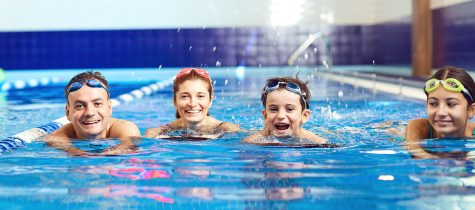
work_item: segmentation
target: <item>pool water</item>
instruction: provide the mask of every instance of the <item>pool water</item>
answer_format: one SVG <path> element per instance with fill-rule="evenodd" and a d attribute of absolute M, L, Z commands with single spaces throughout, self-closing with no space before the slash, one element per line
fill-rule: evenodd
<path fill-rule="evenodd" d="M 69 157 L 64 152 L 53 149 L 40 142 L 33 142 L 24 147 L 3 154 L 0 158 L 0 205 L 5 209 L 226 209 L 437 209 L 470 208 L 475 202 L 475 194 L 474 162 L 461 157 L 437 159 L 413 159 L 403 145 L 402 130 L 409 119 L 425 116 L 424 102 L 411 100 L 392 95 L 374 92 L 320 79 L 315 69 L 283 68 L 237 70 L 222 68 L 209 71 L 215 82 L 215 95 L 211 115 L 221 120 L 239 123 L 247 132 L 228 134 L 217 140 L 207 141 L 173 141 L 142 138 L 136 140 L 140 150 L 135 154 L 106 157 Z M 263 124 L 259 97 L 266 78 L 270 76 L 292 76 L 299 72 L 300 78 L 309 80 L 312 92 L 311 119 L 304 127 L 342 146 L 337 148 L 315 148 L 242 145 L 241 140 L 254 130 L 261 129 Z M 64 100 L 62 96 L 62 86 L 39 89 L 12 91 L 8 94 L 0 112 L 2 138 L 49 122 L 64 115 Z M 127 103 L 114 108 L 114 117 L 127 119 L 136 123 L 144 134 L 146 128 L 153 127 L 172 121 L 174 117 L 171 86 L 150 96 Z M 445 153 L 463 151 L 466 157 L 475 147 L 471 139 L 453 140 L 432 140 L 423 145 L 429 150 Z M 116 139 L 98 141 L 75 141 L 75 146 L 95 153 L 118 143 Z M 113 97 L 151 83 L 143 81 L 111 82 Z"/>

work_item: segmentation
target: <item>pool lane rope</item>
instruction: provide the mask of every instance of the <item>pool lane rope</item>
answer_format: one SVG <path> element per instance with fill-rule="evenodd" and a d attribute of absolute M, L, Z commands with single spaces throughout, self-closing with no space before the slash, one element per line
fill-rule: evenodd
<path fill-rule="evenodd" d="M 27 80 L 23 80 L 5 81 L 2 85 L 0 80 L 0 91 L 4 91 L 15 90 L 19 89 L 32 88 L 46 86 L 53 84 L 61 83 L 61 79 L 58 77 L 45 78 L 47 77 L 43 78 L 39 78 L 39 79 L 34 78 Z"/>
<path fill-rule="evenodd" d="M 50 134 L 61 127 L 69 123 L 69 120 L 64 116 L 45 125 L 27 130 L 12 136 L 5 138 L 7 139 L 0 140 L 0 153 L 8 151 L 21 147 L 23 147 L 27 144 L 32 142 L 40 138 Z M 126 103 L 138 99 L 140 99 L 153 93 L 163 89 L 169 85 L 173 84 L 174 76 L 172 78 L 154 83 L 121 95 L 113 99 L 111 99 L 112 107 L 116 107 L 123 103 Z"/>

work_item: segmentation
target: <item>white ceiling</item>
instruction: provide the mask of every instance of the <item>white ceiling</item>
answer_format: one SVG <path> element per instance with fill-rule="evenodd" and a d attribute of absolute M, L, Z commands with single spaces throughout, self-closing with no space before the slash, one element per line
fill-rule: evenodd
<path fill-rule="evenodd" d="M 171 1 L 157 0 L 45 0 L 38 1 L 26 0 L 0 0 L 0 31 L 70 30 L 115 29 L 168 28 L 209 27 L 275 26 L 282 25 L 324 24 L 372 24 L 409 16 L 411 12 L 412 0 L 198 0 L 175 0 Z M 441 6 L 457 3 L 468 0 L 433 0 L 434 4 Z"/>

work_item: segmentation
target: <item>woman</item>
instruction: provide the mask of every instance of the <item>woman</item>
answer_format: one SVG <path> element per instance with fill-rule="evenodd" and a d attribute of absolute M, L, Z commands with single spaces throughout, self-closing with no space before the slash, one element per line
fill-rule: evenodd
<path fill-rule="evenodd" d="M 411 120 L 407 125 L 405 137 L 410 150 L 416 157 L 429 158 L 438 158 L 436 156 L 424 151 L 417 142 L 423 139 L 442 138 L 451 138 L 470 137 L 474 136 L 475 130 L 475 124 L 468 121 L 473 117 L 475 113 L 474 95 L 475 91 L 475 83 L 472 77 L 463 69 L 448 66 L 440 69 L 426 82 L 424 90 L 427 96 L 426 107 L 428 118 Z"/>
<path fill-rule="evenodd" d="M 213 89 L 211 79 L 208 72 L 204 69 L 192 68 L 184 68 L 179 71 L 175 78 L 173 86 L 173 102 L 176 109 L 176 120 L 168 124 L 155 128 L 147 129 L 145 136 L 152 138 L 166 138 L 211 139 L 219 137 L 224 132 L 234 132 L 239 130 L 239 125 L 223 122 L 209 116 L 209 109 L 212 105 Z"/>

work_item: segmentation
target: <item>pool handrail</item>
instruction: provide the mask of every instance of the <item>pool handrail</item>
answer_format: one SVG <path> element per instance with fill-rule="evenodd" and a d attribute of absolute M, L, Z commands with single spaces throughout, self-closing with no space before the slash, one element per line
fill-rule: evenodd
<path fill-rule="evenodd" d="M 331 69 L 333 64 L 331 50 L 331 45 L 330 38 L 326 35 L 320 32 L 316 32 L 318 33 L 309 34 L 307 39 L 302 42 L 297 49 L 293 52 L 289 58 L 288 57 L 287 63 L 289 66 L 293 65 L 300 55 L 312 45 L 315 41 L 319 39 L 323 39 L 324 40 L 325 48 L 324 53 L 326 53 L 325 56 L 325 60 L 322 59 L 323 64 L 326 68 L 327 69 Z"/>

